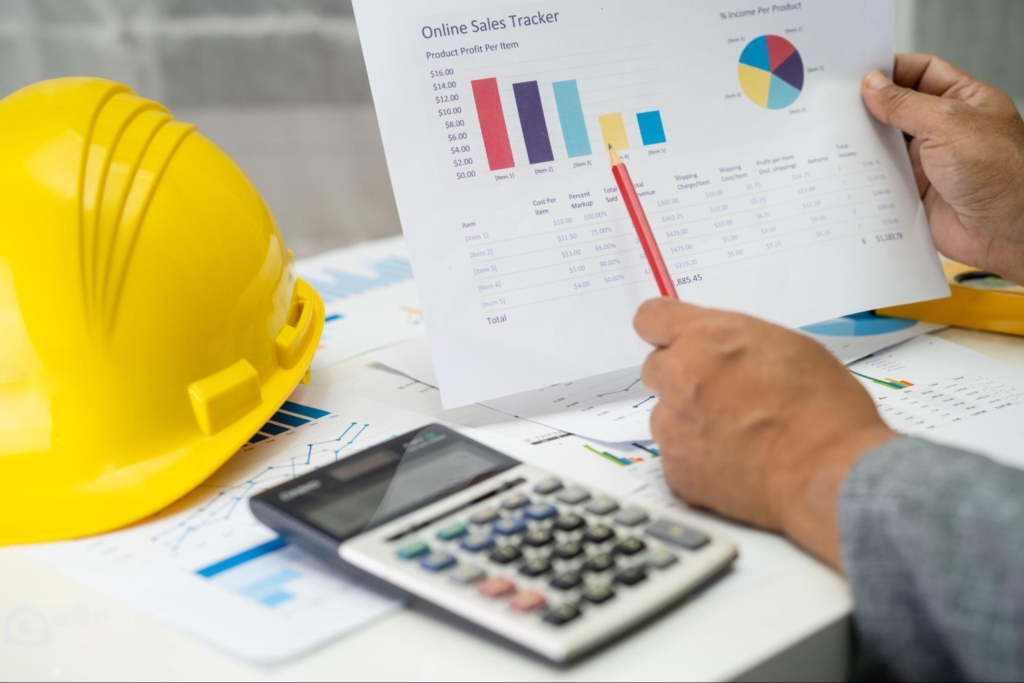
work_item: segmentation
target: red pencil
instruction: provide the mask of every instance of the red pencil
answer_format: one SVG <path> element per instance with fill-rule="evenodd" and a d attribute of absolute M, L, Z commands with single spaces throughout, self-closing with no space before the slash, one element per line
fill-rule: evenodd
<path fill-rule="evenodd" d="M 664 261 L 629 173 L 624 163 L 610 144 L 609 149 L 613 173 L 618 185 L 621 197 L 626 206 L 645 254 L 662 296 L 669 299 L 680 300 L 671 275 Z"/>

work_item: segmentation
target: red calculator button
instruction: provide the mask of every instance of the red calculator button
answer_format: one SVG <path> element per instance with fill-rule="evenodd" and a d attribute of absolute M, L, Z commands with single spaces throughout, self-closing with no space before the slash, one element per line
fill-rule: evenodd
<path fill-rule="evenodd" d="M 524 612 L 531 612 L 546 605 L 547 601 L 544 595 L 534 591 L 524 591 L 517 594 L 511 601 L 511 607 L 517 611 Z"/>
<path fill-rule="evenodd" d="M 499 598 L 508 594 L 514 591 L 515 587 L 514 583 L 507 579 L 500 577 L 492 577 L 478 584 L 478 590 L 482 595 L 492 598 Z"/>

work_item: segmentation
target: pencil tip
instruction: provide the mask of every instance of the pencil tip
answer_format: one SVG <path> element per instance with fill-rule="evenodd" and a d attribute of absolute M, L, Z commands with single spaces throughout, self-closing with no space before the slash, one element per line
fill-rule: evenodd
<path fill-rule="evenodd" d="M 622 163 L 621 159 L 615 150 L 613 145 L 609 144 L 608 149 L 612 165 L 616 166 Z"/>

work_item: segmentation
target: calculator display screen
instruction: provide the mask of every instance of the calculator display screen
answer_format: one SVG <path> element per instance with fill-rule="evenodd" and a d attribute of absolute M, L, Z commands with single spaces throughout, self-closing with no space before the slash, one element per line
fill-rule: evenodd
<path fill-rule="evenodd" d="M 432 430 L 405 442 L 396 440 L 347 459 L 324 470 L 316 489 L 289 504 L 290 511 L 337 540 L 342 541 L 458 492 L 518 465 L 515 460 L 451 431 Z M 295 490 L 301 491 L 301 484 Z"/>

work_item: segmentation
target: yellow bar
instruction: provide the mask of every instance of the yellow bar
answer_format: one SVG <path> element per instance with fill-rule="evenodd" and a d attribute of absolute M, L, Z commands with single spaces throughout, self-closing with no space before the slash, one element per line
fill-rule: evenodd
<path fill-rule="evenodd" d="M 599 118 L 603 139 L 606 147 L 610 145 L 614 150 L 626 150 L 630 148 L 630 144 L 626 132 L 623 116 L 621 113 L 601 115 Z"/>

